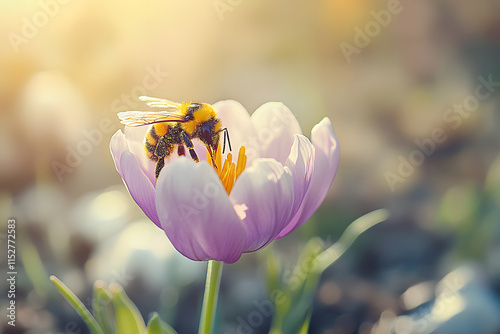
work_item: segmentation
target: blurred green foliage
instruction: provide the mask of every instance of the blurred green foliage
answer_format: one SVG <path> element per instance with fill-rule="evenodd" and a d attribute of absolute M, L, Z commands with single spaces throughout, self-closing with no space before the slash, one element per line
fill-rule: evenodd
<path fill-rule="evenodd" d="M 361 217 L 350 224 L 336 243 L 326 249 L 324 241 L 319 238 L 312 238 L 305 246 L 290 276 L 285 278 L 284 272 L 278 272 L 276 264 L 280 262 L 273 256 L 269 257 L 267 268 L 269 268 L 267 281 L 270 294 L 277 295 L 278 291 L 283 302 L 275 301 L 275 313 L 271 327 L 270 334 L 291 333 L 307 333 L 312 312 L 312 307 L 315 293 L 322 273 L 345 253 L 359 236 L 373 226 L 388 219 L 390 213 L 383 208 L 372 212 Z"/>
<path fill-rule="evenodd" d="M 111 334 L 115 333 L 124 334 L 177 334 L 174 329 L 160 319 L 157 313 L 154 313 L 146 325 L 139 311 L 119 284 L 113 283 L 108 286 L 102 281 L 96 281 L 94 285 L 94 290 L 92 304 L 92 312 L 88 310 L 78 297 L 61 281 L 56 276 L 51 276 L 52 281 L 60 292 L 73 307 L 84 321 L 88 327 L 92 334 Z"/>
<path fill-rule="evenodd" d="M 454 243 L 453 256 L 455 261 L 472 260 L 483 261 L 493 241 L 499 227 L 500 207 L 500 158 L 499 156 L 489 169 L 484 185 L 482 189 L 470 182 L 464 182 L 453 187 L 448 190 L 439 204 L 439 215 L 440 227 L 455 234 Z"/>

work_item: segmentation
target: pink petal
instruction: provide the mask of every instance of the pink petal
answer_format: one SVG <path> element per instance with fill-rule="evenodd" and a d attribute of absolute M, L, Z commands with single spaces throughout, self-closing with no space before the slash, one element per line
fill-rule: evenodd
<path fill-rule="evenodd" d="M 315 148 L 315 157 L 313 174 L 305 197 L 300 208 L 288 226 L 279 234 L 278 238 L 285 236 L 303 224 L 313 214 L 323 201 L 326 194 L 332 183 L 337 171 L 340 157 L 340 150 L 332 126 L 331 121 L 327 118 L 325 118 L 313 128 L 311 136 L 313 144 Z"/>
<path fill-rule="evenodd" d="M 321 150 L 325 155 L 328 159 L 331 167 L 336 169 L 338 166 L 340 155 L 340 149 L 338 146 L 338 142 L 333 129 L 331 121 L 328 117 L 324 117 L 318 124 L 314 126 L 311 132 L 311 138 L 313 143 L 316 148 Z"/>
<path fill-rule="evenodd" d="M 160 225 L 155 206 L 155 189 L 149 180 L 145 175 L 139 166 L 135 156 L 129 152 L 125 137 L 119 129 L 113 136 L 110 142 L 110 148 L 117 170 L 122 177 L 124 182 L 132 197 L 135 201 L 148 217 L 151 220 L 158 226 Z"/>
<path fill-rule="evenodd" d="M 301 206 L 310 185 L 314 169 L 315 149 L 307 137 L 300 135 L 295 135 L 295 140 L 290 152 L 290 154 L 286 162 L 286 165 L 292 173 L 294 185 L 294 203 L 290 218 L 293 218 L 296 214 Z"/>
<path fill-rule="evenodd" d="M 261 106 L 252 114 L 251 119 L 257 134 L 257 140 L 261 148 L 261 157 L 277 159 L 276 160 L 284 165 L 290 152 L 291 147 L 294 141 L 294 134 L 302 134 L 299 123 L 291 112 L 284 104 L 276 102 L 270 102 Z"/>
<path fill-rule="evenodd" d="M 141 169 L 148 178 L 153 185 L 157 184 L 156 183 L 155 175 L 155 162 L 154 162 L 148 158 L 145 152 L 144 142 L 146 133 L 149 129 L 149 126 L 130 127 L 126 126 L 124 130 L 130 152 L 135 156 L 138 162 Z"/>
<path fill-rule="evenodd" d="M 120 162 L 121 155 L 126 151 L 129 151 L 127 142 L 125 137 L 122 131 L 121 130 L 117 130 L 115 134 L 112 137 L 110 141 L 110 151 L 117 170 L 118 171 L 120 175 L 122 175 L 121 171 Z"/>
<path fill-rule="evenodd" d="M 260 156 L 260 146 L 256 139 L 256 134 L 249 115 L 247 111 L 239 102 L 232 100 L 218 101 L 213 106 L 217 111 L 222 123 L 223 128 L 227 127 L 229 132 L 232 147 L 236 154 L 241 146 L 246 146 L 247 164 L 249 165 Z M 223 157 L 223 162 L 229 150 L 226 145 L 226 153 Z M 223 134 L 221 134 L 221 148 L 223 145 Z"/>
<path fill-rule="evenodd" d="M 199 261 L 212 259 L 232 263 L 238 260 L 243 252 L 246 241 L 244 229 L 218 177 L 212 167 L 205 162 L 195 163 L 187 158 L 180 158 L 165 167 L 158 180 L 156 194 L 156 204 L 162 227 L 176 249 L 188 258 Z"/>
<path fill-rule="evenodd" d="M 254 251 L 265 246 L 272 241 L 287 224 L 293 204 L 294 195 L 293 186 L 293 179 L 291 175 L 287 173 L 281 164 L 272 159 L 257 159 L 253 165 L 245 170 L 238 179 L 230 195 L 230 198 L 243 223 L 246 234 L 246 241 L 245 252 Z"/>

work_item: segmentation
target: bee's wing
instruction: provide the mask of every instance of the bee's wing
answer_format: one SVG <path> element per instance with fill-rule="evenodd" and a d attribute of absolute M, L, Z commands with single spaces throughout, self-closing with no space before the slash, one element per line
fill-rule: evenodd
<path fill-rule="evenodd" d="M 181 107 L 181 104 L 169 100 L 158 98 L 146 96 L 139 96 L 139 100 L 146 102 L 147 105 L 151 107 L 163 108 L 168 110 L 169 109 L 173 108 L 178 109 Z"/>
<path fill-rule="evenodd" d="M 181 110 L 175 108 L 171 108 L 171 109 L 163 111 L 154 112 L 146 111 L 130 111 L 120 112 L 117 114 L 122 124 L 132 127 L 146 125 L 155 123 L 170 122 L 185 122 L 185 114 L 181 112 Z"/>

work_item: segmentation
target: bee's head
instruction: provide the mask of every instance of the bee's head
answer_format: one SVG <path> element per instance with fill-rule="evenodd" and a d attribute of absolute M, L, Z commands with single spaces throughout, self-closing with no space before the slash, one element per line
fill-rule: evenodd
<path fill-rule="evenodd" d="M 215 154 L 219 143 L 221 122 L 217 117 L 213 117 L 203 122 L 198 124 L 195 133 L 202 143 L 210 149 L 211 153 Z"/>

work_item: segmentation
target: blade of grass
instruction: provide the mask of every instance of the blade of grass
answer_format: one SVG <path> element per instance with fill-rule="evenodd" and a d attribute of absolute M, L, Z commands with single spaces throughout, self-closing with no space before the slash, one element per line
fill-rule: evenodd
<path fill-rule="evenodd" d="M 41 296 L 47 296 L 48 292 L 50 288 L 50 284 L 47 280 L 48 273 L 46 271 L 38 252 L 35 247 L 32 243 L 28 243 L 22 247 L 20 251 L 22 263 L 27 275 L 33 286 L 36 292 Z"/>
<path fill-rule="evenodd" d="M 60 280 L 55 276 L 51 274 L 50 279 L 54 284 L 63 296 L 73 307 L 88 327 L 92 334 L 104 334 L 104 332 L 90 312 L 76 295 Z"/>
<path fill-rule="evenodd" d="M 99 280 L 94 283 L 92 305 L 92 309 L 94 316 L 100 325 L 103 329 L 105 333 L 115 333 L 114 326 L 115 322 L 114 317 L 114 313 L 111 294 L 105 282 Z"/>
<path fill-rule="evenodd" d="M 360 235 L 368 229 L 389 218 L 389 211 L 385 209 L 378 209 L 367 214 L 353 221 L 346 229 L 338 241 L 330 247 L 317 256 L 315 263 L 315 270 L 318 272 L 322 272 L 344 254 L 345 252 Z"/>
<path fill-rule="evenodd" d="M 307 334 L 308 332 L 310 322 L 312 314 L 312 311 L 309 311 L 303 324 L 299 332 L 299 334 Z"/>

